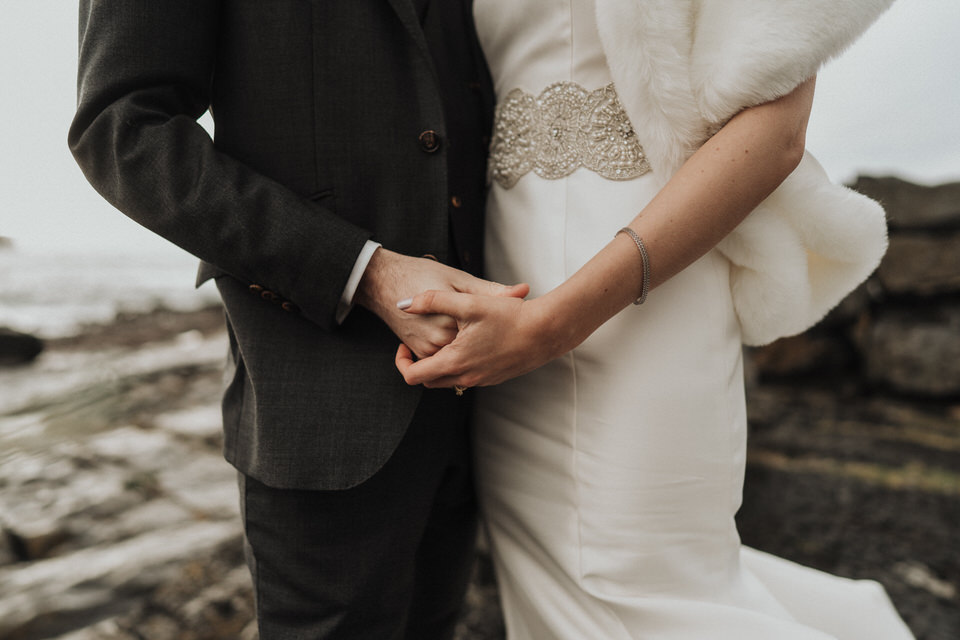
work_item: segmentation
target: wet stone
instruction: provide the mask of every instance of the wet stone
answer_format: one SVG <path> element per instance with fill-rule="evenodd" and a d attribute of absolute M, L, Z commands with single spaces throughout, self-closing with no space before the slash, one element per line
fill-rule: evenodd
<path fill-rule="evenodd" d="M 878 277 L 885 290 L 891 294 L 927 296 L 960 292 L 960 233 L 932 235 L 913 233 L 901 233 L 891 236 L 888 251 L 878 270 Z"/>
<path fill-rule="evenodd" d="M 960 229 L 960 182 L 949 183 L 933 186 L 920 185 L 894 177 L 872 177 L 862 176 L 857 179 L 852 188 L 878 201 L 884 206 L 891 229 Z"/>
<path fill-rule="evenodd" d="M 44 343 L 36 337 L 9 329 L 0 327 L 0 366 L 21 365 L 32 362 L 43 351 Z"/>
<path fill-rule="evenodd" d="M 952 304 L 923 312 L 913 309 L 888 309 L 879 314 L 871 325 L 862 332 L 861 347 L 864 355 L 867 375 L 872 382 L 900 393 L 914 396 L 945 397 L 960 396 L 960 305 Z"/>

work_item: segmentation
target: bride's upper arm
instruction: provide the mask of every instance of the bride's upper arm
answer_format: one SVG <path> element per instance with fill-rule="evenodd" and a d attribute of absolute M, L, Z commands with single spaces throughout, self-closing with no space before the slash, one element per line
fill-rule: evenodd
<path fill-rule="evenodd" d="M 767 144 L 771 144 L 779 148 L 794 166 L 799 163 L 805 148 L 806 130 L 813 103 L 816 76 L 812 76 L 784 96 L 756 106 L 745 109 L 732 118 L 722 129 L 736 129 L 740 135 L 760 138 Z"/>

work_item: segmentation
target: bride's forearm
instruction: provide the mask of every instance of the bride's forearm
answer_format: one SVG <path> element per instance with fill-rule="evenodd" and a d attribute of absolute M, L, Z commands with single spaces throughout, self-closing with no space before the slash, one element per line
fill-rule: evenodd
<path fill-rule="evenodd" d="M 649 255 L 651 270 L 650 288 L 654 289 L 705 254 L 729 233 L 796 168 L 803 154 L 806 128 L 813 97 L 814 83 L 812 78 L 783 98 L 743 111 L 732 119 L 690 158 L 630 224 L 642 239 Z M 643 275 L 640 255 L 634 241 L 625 234 L 619 234 L 565 283 L 533 302 L 543 305 L 547 328 L 565 347 L 573 348 L 603 323 L 637 298 L 641 290 Z"/>

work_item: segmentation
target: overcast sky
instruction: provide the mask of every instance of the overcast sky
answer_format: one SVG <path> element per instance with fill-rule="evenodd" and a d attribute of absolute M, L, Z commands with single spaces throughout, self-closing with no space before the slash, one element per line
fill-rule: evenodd
<path fill-rule="evenodd" d="M 899 0 L 853 48 L 821 72 L 807 144 L 835 180 L 848 181 L 860 172 L 874 175 L 895 174 L 927 184 L 960 178 L 960 0 Z M 75 102 L 77 7 L 71 0 L 4 0 L 4 17 L 0 25 L 0 234 L 33 246 L 133 247 L 137 250 L 164 250 L 164 244 L 108 206 L 86 183 L 66 148 L 66 135 Z"/>

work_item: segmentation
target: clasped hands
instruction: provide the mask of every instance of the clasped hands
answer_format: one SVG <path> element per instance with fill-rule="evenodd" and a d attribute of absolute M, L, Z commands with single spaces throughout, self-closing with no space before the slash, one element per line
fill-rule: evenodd
<path fill-rule="evenodd" d="M 551 319 L 538 299 L 528 300 L 529 286 L 525 284 L 508 286 L 483 280 L 428 259 L 405 256 L 379 248 L 368 266 L 357 292 L 356 301 L 378 315 L 401 340 L 395 359 L 396 366 L 408 384 L 433 388 L 470 387 L 493 385 L 533 370 L 565 351 L 563 341 L 556 338 L 551 330 Z"/>

